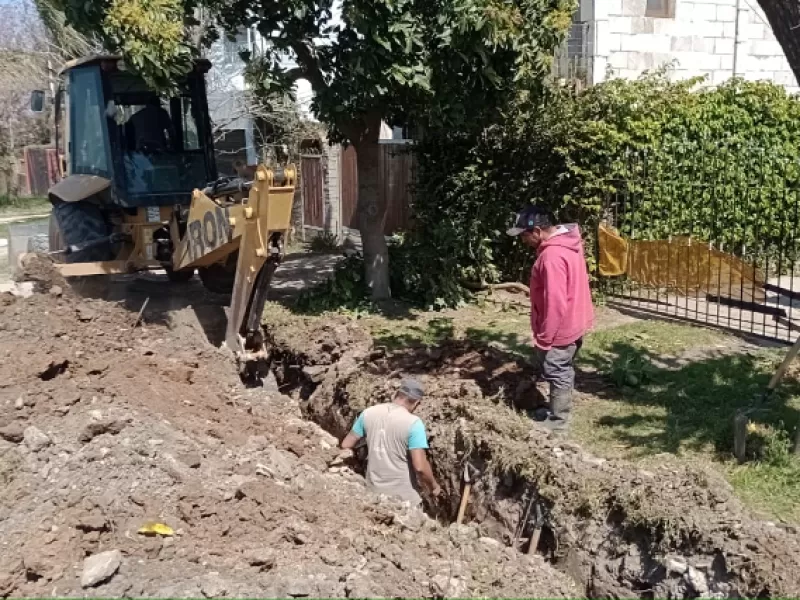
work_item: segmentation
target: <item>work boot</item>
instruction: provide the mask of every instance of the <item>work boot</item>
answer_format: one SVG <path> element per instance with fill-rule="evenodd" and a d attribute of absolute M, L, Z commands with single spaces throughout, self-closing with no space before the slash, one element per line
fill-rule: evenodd
<path fill-rule="evenodd" d="M 550 395 L 550 409 L 545 419 L 541 421 L 542 425 L 554 432 L 564 432 L 568 429 L 571 410 L 572 398 L 572 389 L 564 389 L 552 388 Z"/>

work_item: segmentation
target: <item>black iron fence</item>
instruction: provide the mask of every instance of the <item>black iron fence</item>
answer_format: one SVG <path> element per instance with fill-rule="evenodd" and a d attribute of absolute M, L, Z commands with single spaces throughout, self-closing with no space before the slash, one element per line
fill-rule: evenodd
<path fill-rule="evenodd" d="M 797 338 L 800 322 L 800 163 L 786 159 L 786 150 L 750 147 L 736 141 L 721 143 L 688 143 L 672 147 L 669 153 L 629 154 L 615 166 L 616 176 L 607 182 L 602 219 L 597 236 L 599 283 L 614 304 L 712 325 L 787 342 Z"/>

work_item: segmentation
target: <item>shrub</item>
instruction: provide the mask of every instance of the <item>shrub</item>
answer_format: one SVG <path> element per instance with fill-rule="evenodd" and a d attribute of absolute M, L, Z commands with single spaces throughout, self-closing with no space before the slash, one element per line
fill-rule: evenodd
<path fill-rule="evenodd" d="M 579 93 L 555 87 L 541 104 L 518 102 L 479 136 L 469 137 L 448 131 L 429 131 L 418 147 L 418 180 L 414 209 L 415 229 L 396 249 L 395 282 L 404 292 L 429 305 L 454 305 L 466 297 L 462 283 L 482 284 L 505 280 L 527 280 L 532 253 L 504 234 L 513 212 L 528 202 L 545 204 L 564 222 L 577 221 L 583 228 L 590 267 L 594 265 L 594 231 L 612 202 L 626 201 L 626 214 L 619 224 L 624 234 L 636 233 L 637 238 L 663 239 L 670 235 L 690 235 L 751 259 L 774 258 L 780 251 L 793 263 L 797 250 L 792 239 L 797 231 L 794 208 L 800 183 L 800 102 L 777 85 L 733 80 L 717 88 L 701 88 L 701 78 L 672 83 L 663 69 L 632 81 L 615 78 Z"/>

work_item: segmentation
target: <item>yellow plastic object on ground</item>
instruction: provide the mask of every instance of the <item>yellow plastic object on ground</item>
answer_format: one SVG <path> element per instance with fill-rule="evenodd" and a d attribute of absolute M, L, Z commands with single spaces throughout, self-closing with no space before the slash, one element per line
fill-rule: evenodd
<path fill-rule="evenodd" d="M 674 293 L 690 296 L 700 293 L 746 301 L 763 303 L 767 299 L 764 290 L 765 278 L 762 271 L 734 256 L 715 249 L 703 241 L 682 236 L 666 240 L 628 240 L 619 235 L 617 231 L 605 224 L 600 224 L 598 231 L 599 261 L 599 274 L 605 277 L 615 277 L 625 275 L 635 283 L 656 288 L 665 288 Z"/>
<path fill-rule="evenodd" d="M 155 522 L 149 522 L 142 526 L 138 531 L 139 534 L 144 535 L 153 536 L 158 535 L 166 537 L 174 536 L 174 530 L 166 524 Z"/>

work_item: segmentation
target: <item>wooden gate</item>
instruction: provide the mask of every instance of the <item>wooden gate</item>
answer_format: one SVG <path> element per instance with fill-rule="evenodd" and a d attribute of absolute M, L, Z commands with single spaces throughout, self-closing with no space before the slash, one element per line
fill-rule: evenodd
<path fill-rule="evenodd" d="M 304 214 L 304 222 L 305 226 L 324 227 L 324 206 L 322 157 L 318 155 L 301 155 L 300 180 L 302 193 Z"/>
<path fill-rule="evenodd" d="M 24 157 L 27 180 L 27 193 L 33 196 L 46 197 L 50 187 L 59 181 L 60 175 L 57 152 L 54 148 L 39 146 L 29 146 L 24 149 Z"/>
<path fill-rule="evenodd" d="M 379 192 L 386 203 L 386 213 L 384 221 L 384 232 L 388 235 L 409 227 L 414 164 L 414 155 L 410 146 L 401 144 L 381 144 L 378 148 L 379 154 Z M 358 229 L 357 201 L 358 197 L 358 183 L 357 156 L 354 148 L 350 146 L 342 151 L 341 168 L 342 173 L 341 184 L 342 226 L 353 229 Z"/>

